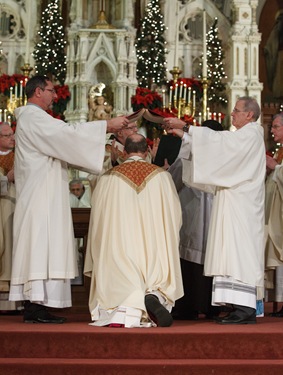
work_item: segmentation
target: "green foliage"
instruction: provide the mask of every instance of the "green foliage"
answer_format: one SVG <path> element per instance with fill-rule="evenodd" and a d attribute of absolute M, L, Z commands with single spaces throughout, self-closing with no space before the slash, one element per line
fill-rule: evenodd
<path fill-rule="evenodd" d="M 38 32 L 40 40 L 35 47 L 33 54 L 36 64 L 35 69 L 37 74 L 46 75 L 50 76 L 51 75 L 63 85 L 66 77 L 66 56 L 65 51 L 66 41 L 64 37 L 63 20 L 60 14 L 58 0 L 50 0 L 45 10 L 43 11 L 42 16 L 40 31 Z"/>
<path fill-rule="evenodd" d="M 138 61 L 137 68 L 137 78 L 141 87 L 150 88 L 153 83 L 159 86 L 166 83 L 166 58 L 165 56 L 167 52 L 165 47 L 166 43 L 164 36 L 165 26 L 163 22 L 163 16 L 161 13 L 159 0 L 151 0 L 148 4 L 145 11 L 145 15 L 141 22 L 141 27 L 137 34 L 136 43 L 137 57 Z"/>
<path fill-rule="evenodd" d="M 222 42 L 218 36 L 218 29 L 217 25 L 218 21 L 216 17 L 215 20 L 207 35 L 207 53 L 208 75 L 208 79 L 210 83 L 208 91 L 208 103 L 218 103 L 227 104 L 226 85 L 222 80 L 227 78 L 226 74 L 224 70 L 223 61 L 225 56 L 222 47 Z"/>

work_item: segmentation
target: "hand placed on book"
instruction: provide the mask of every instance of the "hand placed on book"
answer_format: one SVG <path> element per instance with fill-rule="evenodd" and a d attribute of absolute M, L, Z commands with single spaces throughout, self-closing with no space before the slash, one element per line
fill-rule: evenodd
<path fill-rule="evenodd" d="M 123 128 L 124 126 L 128 125 L 129 121 L 126 116 L 118 116 L 120 117 L 116 117 L 109 120 L 107 120 L 107 132 L 110 133 L 115 133 L 119 130 Z"/>
<path fill-rule="evenodd" d="M 166 131 L 170 131 L 170 129 L 183 129 L 183 128 L 186 124 L 187 123 L 176 117 L 168 117 L 163 119 L 164 126 Z"/>

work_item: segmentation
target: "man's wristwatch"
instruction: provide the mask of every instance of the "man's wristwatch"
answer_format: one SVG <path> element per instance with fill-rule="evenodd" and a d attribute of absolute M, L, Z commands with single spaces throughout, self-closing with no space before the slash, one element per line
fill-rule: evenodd
<path fill-rule="evenodd" d="M 188 133 L 190 125 L 186 124 L 183 128 L 183 131 L 187 133 Z"/>

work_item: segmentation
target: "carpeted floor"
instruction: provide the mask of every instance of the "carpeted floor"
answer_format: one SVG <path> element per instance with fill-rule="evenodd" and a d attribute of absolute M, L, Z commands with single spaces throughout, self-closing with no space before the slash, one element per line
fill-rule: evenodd
<path fill-rule="evenodd" d="M 60 325 L 28 324 L 23 323 L 22 316 L 0 316 L 0 375 L 119 375 L 160 374 L 181 375 L 283 375 L 283 318 L 272 318 L 267 316 L 257 319 L 258 323 L 254 325 L 223 326 L 203 319 L 196 321 L 174 321 L 173 326 L 166 328 L 150 328 L 134 329 L 99 327 L 89 326 L 90 318 L 88 314 L 74 314 L 71 309 L 64 311 L 63 315 L 67 317 L 67 323 Z"/>

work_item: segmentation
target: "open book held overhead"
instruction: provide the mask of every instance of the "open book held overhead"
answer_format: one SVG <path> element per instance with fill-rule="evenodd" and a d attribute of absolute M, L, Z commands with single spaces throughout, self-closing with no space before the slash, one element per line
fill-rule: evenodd
<path fill-rule="evenodd" d="M 138 120 L 143 117 L 144 118 L 149 121 L 154 123 L 158 123 L 163 124 L 163 121 L 164 117 L 155 113 L 155 112 L 149 109 L 147 109 L 143 108 L 127 116 L 127 118 L 130 122 L 134 122 Z"/>

